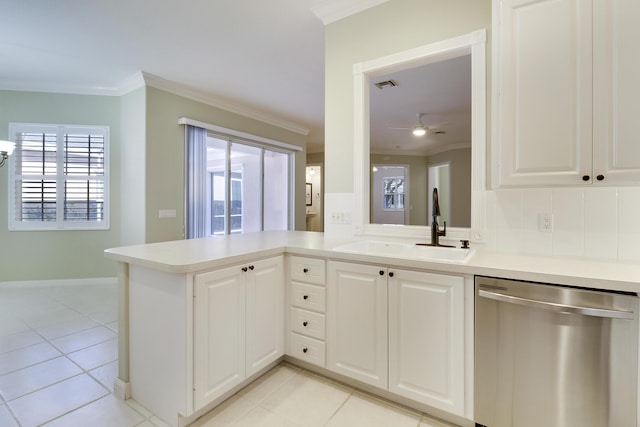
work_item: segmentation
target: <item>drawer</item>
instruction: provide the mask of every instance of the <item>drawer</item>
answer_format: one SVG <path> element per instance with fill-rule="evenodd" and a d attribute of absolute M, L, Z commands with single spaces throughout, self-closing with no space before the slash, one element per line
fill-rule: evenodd
<path fill-rule="evenodd" d="M 325 288 L 323 287 L 305 284 L 304 283 L 292 282 L 291 285 L 290 300 L 290 304 L 297 307 L 322 313 L 324 313 L 326 308 L 326 303 Z"/>
<path fill-rule="evenodd" d="M 300 281 L 324 286 L 325 282 L 325 260 L 323 259 L 301 257 L 295 256 L 291 256 L 289 260 L 290 276 L 291 280 Z"/>
<path fill-rule="evenodd" d="M 290 335 L 290 346 L 289 355 L 291 356 L 319 366 L 325 368 L 325 342 L 291 332 Z"/>
<path fill-rule="evenodd" d="M 321 340 L 325 339 L 325 315 L 295 308 L 290 308 L 290 329 L 295 332 Z"/>

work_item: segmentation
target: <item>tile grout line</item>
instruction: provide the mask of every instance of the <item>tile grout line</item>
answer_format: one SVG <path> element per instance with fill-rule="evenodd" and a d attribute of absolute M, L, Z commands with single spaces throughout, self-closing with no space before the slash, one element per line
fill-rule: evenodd
<path fill-rule="evenodd" d="M 15 317 L 25 324 L 28 330 L 39 336 L 42 340 L 53 347 L 60 354 L 49 359 L 20 368 L 1 375 L 6 375 L 12 373 L 44 363 L 58 358 L 63 357 L 79 368 L 81 372 L 39 388 L 30 392 L 12 399 L 11 401 L 21 398 L 79 376 L 86 375 L 108 393 L 106 394 L 46 421 L 43 425 L 49 423 L 81 408 L 94 403 L 114 393 L 103 384 L 88 371 L 68 356 L 69 354 L 102 344 L 111 340 L 106 340 L 68 353 L 63 351 L 35 328 L 21 317 Z M 56 303 L 76 313 L 83 317 L 95 322 L 100 326 L 104 327 L 112 331 L 106 324 L 90 317 L 81 312 L 75 308 L 53 298 L 49 295 L 45 293 L 48 300 Z M 6 399 L 0 395 L 0 398 L 11 415 L 20 427 L 23 426 Z M 127 406 L 153 424 L 151 419 L 154 415 L 148 418 L 130 405 Z M 82 332 L 92 328 L 87 328 L 52 339 L 60 338 Z M 105 366 L 113 361 L 108 362 L 92 368 L 92 370 Z M 16 350 L 42 344 L 42 342 L 39 342 Z M 116 335 L 116 340 L 118 332 L 113 331 Z"/>
<path fill-rule="evenodd" d="M 95 346 L 111 340 L 109 339 L 68 353 L 63 351 L 48 339 L 40 334 L 39 334 L 42 338 L 59 351 L 60 351 L 65 358 L 82 370 L 82 373 L 87 375 L 101 386 L 106 389 L 108 393 L 107 395 L 113 395 L 113 392 L 90 373 L 90 371 L 105 366 L 113 361 L 94 367 L 89 370 L 86 370 L 72 359 L 68 357 L 69 354 Z M 106 325 L 111 322 L 102 322 L 76 309 L 76 308 L 58 300 L 55 301 L 58 302 L 68 308 L 78 313 L 88 319 L 95 322 L 100 326 L 104 327 L 115 333 L 117 340 L 118 332 Z M 157 416 L 149 411 L 148 411 L 151 415 L 148 416 L 140 411 L 134 406 L 127 404 L 125 399 L 124 403 L 143 418 L 141 422 L 135 425 L 139 425 L 147 421 L 155 426 L 156 425 L 152 419 Z M 48 423 L 54 420 L 95 402 L 106 397 L 105 395 L 93 401 L 85 404 L 46 422 Z M 79 332 L 85 331 L 93 328 L 87 328 L 69 334 L 54 338 L 55 339 L 72 335 Z M 117 362 L 117 358 L 114 360 Z"/>
<path fill-rule="evenodd" d="M 355 390 L 353 388 L 347 397 L 339 406 L 333 413 L 329 418 L 329 419 L 322 425 L 326 427 L 331 421 L 340 411 L 346 404 L 351 398 L 354 394 Z"/>

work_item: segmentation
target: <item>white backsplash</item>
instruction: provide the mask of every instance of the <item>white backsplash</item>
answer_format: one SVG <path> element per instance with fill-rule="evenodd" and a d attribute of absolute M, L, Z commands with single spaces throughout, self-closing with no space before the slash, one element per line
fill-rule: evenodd
<path fill-rule="evenodd" d="M 627 261 L 640 261 L 640 187 L 563 188 L 496 190 L 487 192 L 487 222 L 490 238 L 487 245 L 489 249 L 502 252 L 556 256 L 564 256 Z M 539 216 L 542 212 L 553 214 L 553 232 L 540 232 L 538 226 Z"/>

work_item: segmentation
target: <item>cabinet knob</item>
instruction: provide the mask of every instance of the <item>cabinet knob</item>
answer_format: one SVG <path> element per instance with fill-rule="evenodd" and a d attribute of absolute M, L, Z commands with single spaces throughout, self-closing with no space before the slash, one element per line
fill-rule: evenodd
<path fill-rule="evenodd" d="M 394 273 L 393 272 L 389 272 L 389 277 L 394 277 Z"/>
<path fill-rule="evenodd" d="M 380 270 L 379 273 L 380 276 L 383 276 L 384 274 L 384 270 Z"/>
<path fill-rule="evenodd" d="M 246 267 L 242 267 L 242 271 L 245 272 L 249 271 L 248 270 L 248 268 Z"/>
<path fill-rule="evenodd" d="M 303 295 L 303 299 L 306 300 L 308 300 L 309 296 L 310 295 Z"/>
<path fill-rule="evenodd" d="M 588 175 L 583 175 L 582 180 L 584 181 L 588 181 L 590 180 L 590 176 Z"/>
<path fill-rule="evenodd" d="M 254 268 L 254 265 L 249 265 L 249 270 L 254 270 L 255 266 Z"/>
<path fill-rule="evenodd" d="M 308 273 L 309 271 L 309 269 L 308 268 L 304 268 L 303 271 L 303 273 Z"/>
<path fill-rule="evenodd" d="M 303 353 L 307 353 L 308 351 L 308 349 L 309 348 L 305 347 L 302 349 Z"/>
<path fill-rule="evenodd" d="M 596 179 L 599 181 L 603 181 L 605 177 L 603 176 L 605 175 L 600 174 L 598 175 L 597 175 Z"/>
<path fill-rule="evenodd" d="M 305 328 L 308 324 L 308 321 L 303 321 L 303 325 Z"/>

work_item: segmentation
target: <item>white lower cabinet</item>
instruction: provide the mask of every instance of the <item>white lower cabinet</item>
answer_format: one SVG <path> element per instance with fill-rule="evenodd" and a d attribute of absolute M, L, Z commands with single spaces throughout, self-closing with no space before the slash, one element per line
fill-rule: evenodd
<path fill-rule="evenodd" d="M 196 410 L 213 401 L 252 375 L 284 355 L 284 277 L 282 256 L 267 259 L 195 275 L 194 283 L 194 406 Z"/>
<path fill-rule="evenodd" d="M 327 368 L 338 373 L 424 404 L 458 415 L 465 415 L 465 357 L 464 278 L 460 277 L 369 265 L 331 261 L 328 264 L 327 302 Z"/>
<path fill-rule="evenodd" d="M 246 274 L 238 266 L 196 275 L 194 282 L 194 408 L 200 408 L 244 380 L 245 376 L 245 326 Z"/>
<path fill-rule="evenodd" d="M 285 287 L 283 262 L 281 256 L 256 262 L 252 264 L 255 268 L 248 276 L 246 303 L 246 376 L 250 377 L 276 360 L 284 354 L 284 291 Z"/>
<path fill-rule="evenodd" d="M 460 277 L 429 273 L 390 269 L 389 276 L 389 391 L 451 413 L 462 415 L 464 411 L 464 349 L 464 279 Z"/>
<path fill-rule="evenodd" d="M 383 389 L 387 389 L 387 269 L 375 266 L 329 261 L 328 266 L 327 303 L 327 368 L 343 375 Z"/>
<path fill-rule="evenodd" d="M 288 256 L 286 281 L 288 289 L 286 309 L 284 257 L 277 256 L 201 273 L 169 273 L 131 265 L 129 273 L 129 307 L 130 377 L 131 397 L 174 426 L 181 425 L 180 417 L 191 420 L 244 385 L 284 355 L 286 334 L 288 356 L 447 412 L 464 416 L 465 392 L 470 386 L 465 380 L 465 372 L 472 372 L 472 356 L 466 357 L 464 335 L 474 328 L 464 318 L 464 279 L 459 277 L 308 257 Z"/>
<path fill-rule="evenodd" d="M 325 307 L 326 303 L 325 288 L 325 259 L 295 256 L 288 256 L 288 291 L 289 295 L 288 322 L 288 355 L 317 366 L 324 368 L 326 363 L 325 344 Z"/>

